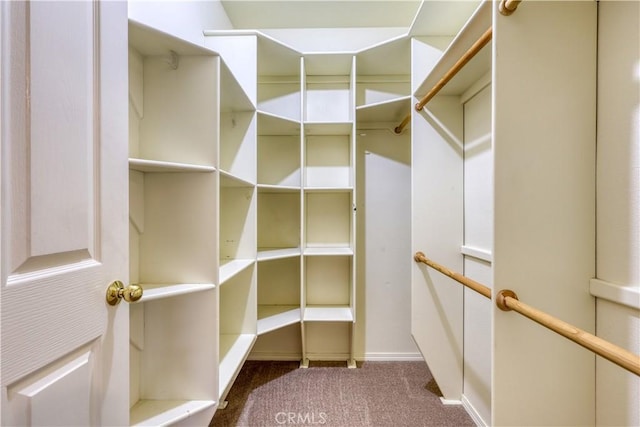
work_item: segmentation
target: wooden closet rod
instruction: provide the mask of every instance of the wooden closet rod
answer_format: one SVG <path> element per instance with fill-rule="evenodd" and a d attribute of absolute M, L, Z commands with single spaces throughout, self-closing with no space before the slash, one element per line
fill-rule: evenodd
<path fill-rule="evenodd" d="M 640 376 L 640 356 L 563 321 L 540 310 L 534 308 L 518 300 L 517 294 L 510 290 L 502 290 L 497 293 L 496 304 L 503 311 L 515 311 L 543 326 L 557 333 L 636 375 Z M 421 262 L 488 298 L 491 299 L 491 290 L 487 287 L 445 267 L 429 259 L 421 252 L 416 252 L 413 259 L 417 262 Z"/>
<path fill-rule="evenodd" d="M 404 128 L 410 121 L 411 117 L 411 113 L 409 113 L 402 121 L 397 127 L 395 127 L 394 131 L 396 134 L 400 134 Z"/>
<path fill-rule="evenodd" d="M 433 268 L 443 274 L 455 280 L 465 286 L 473 290 L 491 300 L 491 289 L 469 278 L 451 270 L 429 259 L 421 252 L 417 252 L 414 256 L 414 261 L 421 262 Z"/>
<path fill-rule="evenodd" d="M 415 106 L 416 111 L 421 111 L 426 104 L 474 57 L 492 38 L 492 27 L 490 27 L 462 56 L 433 87 Z"/>
<path fill-rule="evenodd" d="M 507 16 L 511 15 L 517 8 L 519 3 L 522 1 L 520 0 L 501 0 L 500 4 L 499 5 L 499 11 L 502 15 Z"/>
<path fill-rule="evenodd" d="M 584 347 L 625 369 L 639 376 L 640 376 L 640 356 L 626 350 L 576 327 L 528 305 L 518 300 L 517 294 L 510 290 L 503 290 L 497 293 L 496 303 L 499 308 L 504 311 L 515 311 L 524 316 L 547 328 Z"/>

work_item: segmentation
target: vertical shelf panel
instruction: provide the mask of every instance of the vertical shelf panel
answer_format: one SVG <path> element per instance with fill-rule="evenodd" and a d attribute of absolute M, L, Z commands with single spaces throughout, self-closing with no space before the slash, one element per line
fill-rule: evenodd
<path fill-rule="evenodd" d="M 493 87 L 495 228 L 493 259 L 495 289 L 511 288 L 528 304 L 592 333 L 595 328 L 595 301 L 589 294 L 589 281 L 595 274 L 595 189 L 597 53 L 597 4 L 590 2 L 528 2 L 509 20 L 497 13 L 498 4 L 494 2 L 494 53 Z M 593 425 L 595 421 L 593 406 L 595 395 L 595 358 L 592 353 L 516 314 L 503 312 L 493 306 L 493 322 L 494 334 L 493 423 L 497 425 L 516 424 L 525 418 L 529 424 Z M 513 382 L 513 371 L 519 372 L 518 387 Z M 514 337 L 527 337 L 519 340 L 515 346 Z"/>
<path fill-rule="evenodd" d="M 256 116 L 255 112 L 233 111 L 222 113 L 220 117 L 220 169 L 234 176 L 249 182 L 256 182 Z"/>
<path fill-rule="evenodd" d="M 225 178 L 220 190 L 220 227 L 219 231 L 220 247 L 220 258 L 222 262 L 241 259 L 255 259 L 256 253 L 255 241 L 256 223 L 256 200 L 254 188 L 240 185 L 233 186 L 234 182 Z"/>

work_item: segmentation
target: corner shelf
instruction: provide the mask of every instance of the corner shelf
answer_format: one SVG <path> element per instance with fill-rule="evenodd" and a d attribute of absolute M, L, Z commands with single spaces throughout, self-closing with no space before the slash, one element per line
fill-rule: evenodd
<path fill-rule="evenodd" d="M 139 285 L 143 288 L 143 295 L 140 301 L 142 303 L 164 298 L 168 298 L 197 292 L 201 292 L 214 289 L 216 284 L 188 284 L 184 283 L 176 284 L 149 284 L 143 283 Z"/>
<path fill-rule="evenodd" d="M 431 71 L 413 93 L 415 97 L 422 98 L 462 56 L 492 24 L 492 1 L 483 0 L 461 30 L 449 45 Z M 491 70 L 491 43 L 489 43 L 458 72 L 455 77 L 440 90 L 439 94 L 446 95 L 460 95 L 483 75 Z"/>
<path fill-rule="evenodd" d="M 210 400 L 140 400 L 130 409 L 130 422 L 132 426 L 166 426 L 175 424 L 188 418 L 202 411 L 209 409 L 214 409 L 216 405 L 216 401 Z"/>

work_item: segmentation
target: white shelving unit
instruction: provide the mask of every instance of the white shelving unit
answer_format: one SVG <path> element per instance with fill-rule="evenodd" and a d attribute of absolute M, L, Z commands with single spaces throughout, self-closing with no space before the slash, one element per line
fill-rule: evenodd
<path fill-rule="evenodd" d="M 130 307 L 131 405 L 130 421 L 132 425 L 168 425 L 188 419 L 198 424 L 207 424 L 217 407 L 217 369 L 214 363 L 217 353 L 216 325 L 217 321 L 217 273 L 214 260 L 218 258 L 215 238 L 218 206 L 215 196 L 218 184 L 216 147 L 219 59 L 213 53 L 132 21 L 129 26 L 130 53 L 130 236 L 131 282 L 140 284 L 145 292 L 140 302 Z"/>
<path fill-rule="evenodd" d="M 221 71 L 219 109 L 220 113 L 219 156 L 219 186 L 218 190 L 219 220 L 217 235 L 219 251 L 218 328 L 218 397 L 222 406 L 227 405 L 224 400 L 249 353 L 257 336 L 256 286 L 257 282 L 256 271 L 257 211 L 258 197 L 256 188 L 257 176 L 257 129 L 258 115 L 251 99 L 255 99 L 255 83 L 251 81 L 252 65 L 256 49 L 256 37 L 252 35 L 241 36 L 229 35 L 206 41 L 204 45 L 221 54 L 220 65 L 230 64 Z"/>
<path fill-rule="evenodd" d="M 302 219 L 303 223 L 302 242 L 303 249 L 301 302 L 302 314 L 302 367 L 308 366 L 310 360 L 335 359 L 346 359 L 349 367 L 355 367 L 353 356 L 353 339 L 355 316 L 355 113 L 356 99 L 356 57 L 351 54 L 318 54 L 304 56 L 302 68 L 302 109 L 304 137 L 302 143 L 303 187 Z"/>

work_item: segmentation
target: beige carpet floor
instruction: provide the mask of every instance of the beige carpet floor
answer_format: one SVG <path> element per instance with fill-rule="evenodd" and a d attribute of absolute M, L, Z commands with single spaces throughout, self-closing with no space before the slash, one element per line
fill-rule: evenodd
<path fill-rule="evenodd" d="M 246 361 L 227 397 L 228 407 L 217 411 L 209 426 L 279 426 L 304 425 L 349 427 L 370 426 L 374 427 L 461 426 L 471 426 L 475 425 L 462 406 L 443 405 L 439 397 L 440 392 L 425 362 L 360 362 L 357 369 L 348 369 L 345 362 L 312 362 L 308 369 L 300 369 L 298 362 L 280 362 Z"/>

